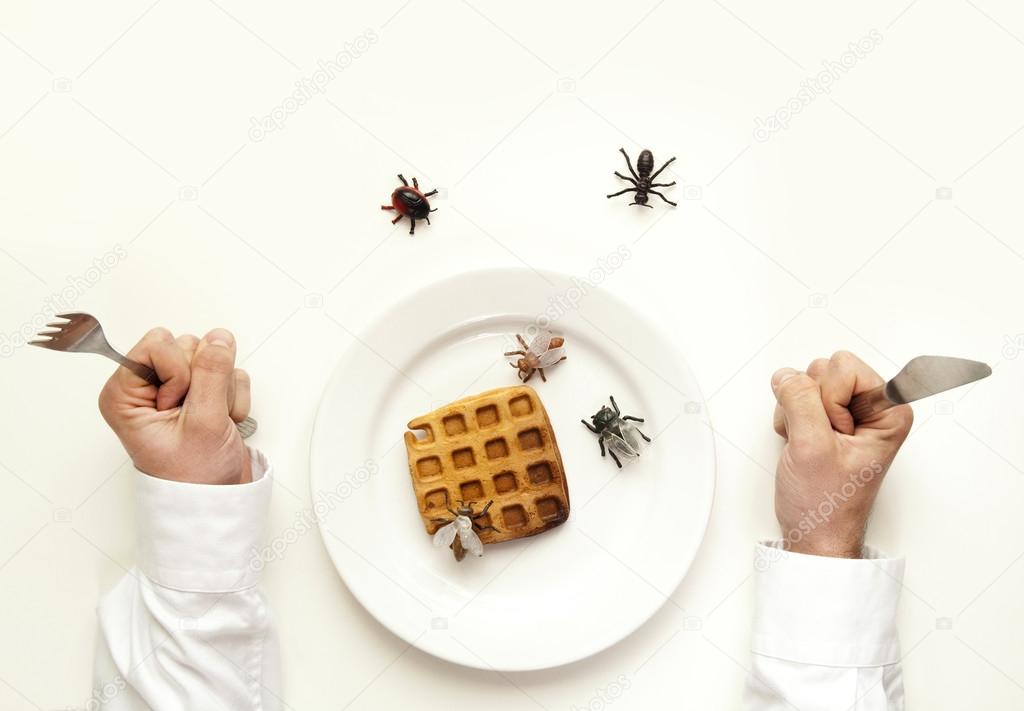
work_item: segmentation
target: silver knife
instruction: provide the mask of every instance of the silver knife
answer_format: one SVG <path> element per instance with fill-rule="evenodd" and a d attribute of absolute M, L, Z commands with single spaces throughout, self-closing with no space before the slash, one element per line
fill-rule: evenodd
<path fill-rule="evenodd" d="M 860 422 L 890 407 L 915 401 L 988 377 L 992 372 L 991 367 L 983 362 L 945 356 L 921 356 L 911 359 L 896 376 L 883 385 L 853 397 L 848 408 L 855 421 Z"/>

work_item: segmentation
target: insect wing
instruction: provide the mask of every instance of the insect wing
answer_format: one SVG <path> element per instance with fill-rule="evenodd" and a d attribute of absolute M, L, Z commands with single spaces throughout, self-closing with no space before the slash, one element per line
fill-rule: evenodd
<path fill-rule="evenodd" d="M 538 367 L 543 368 L 549 367 L 560 361 L 565 354 L 565 347 L 559 347 L 547 351 L 538 357 Z"/>
<path fill-rule="evenodd" d="M 622 459 L 629 460 L 636 459 L 639 455 L 639 449 L 632 446 L 623 438 L 606 430 L 605 435 L 605 440 L 609 450 L 613 452 Z"/>
<path fill-rule="evenodd" d="M 472 555 L 480 558 L 483 554 L 483 545 L 479 537 L 472 528 L 459 530 L 459 538 L 462 545 L 465 550 Z"/>
<path fill-rule="evenodd" d="M 433 537 L 433 542 L 436 547 L 446 547 L 451 545 L 455 538 L 457 531 L 456 522 L 453 521 L 437 530 Z"/>
<path fill-rule="evenodd" d="M 624 441 L 639 455 L 640 445 L 639 433 L 636 427 L 631 423 L 627 421 L 623 421 L 619 428 L 620 433 Z"/>
<path fill-rule="evenodd" d="M 528 349 L 529 354 L 539 357 L 547 351 L 553 337 L 551 332 L 542 329 L 532 341 Z"/>

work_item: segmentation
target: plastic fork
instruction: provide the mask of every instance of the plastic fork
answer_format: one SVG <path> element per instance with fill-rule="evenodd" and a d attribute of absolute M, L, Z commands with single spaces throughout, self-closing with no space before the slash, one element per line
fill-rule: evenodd
<path fill-rule="evenodd" d="M 95 317 L 89 314 L 80 312 L 56 313 L 56 317 L 65 321 L 48 323 L 47 327 L 54 330 L 43 331 L 36 335 L 40 340 L 29 341 L 30 345 L 57 351 L 91 353 L 102 355 L 116 362 L 153 385 L 160 386 L 161 382 L 157 374 L 152 368 L 126 357 L 113 348 L 106 339 L 101 325 Z M 242 438 L 248 438 L 257 431 L 258 423 L 251 417 L 247 417 L 241 422 L 235 424 Z"/>

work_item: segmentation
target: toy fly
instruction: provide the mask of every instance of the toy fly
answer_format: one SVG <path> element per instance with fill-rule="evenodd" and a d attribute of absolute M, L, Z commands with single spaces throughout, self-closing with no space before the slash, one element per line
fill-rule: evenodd
<path fill-rule="evenodd" d="M 610 396 L 611 408 L 604 406 L 595 414 L 591 418 L 593 424 L 580 420 L 586 427 L 599 436 L 599 442 L 602 458 L 606 453 L 606 444 L 608 452 L 619 468 L 623 468 L 619 457 L 631 460 L 640 456 L 640 446 L 637 434 L 647 442 L 651 442 L 650 438 L 637 428 L 631 421 L 643 423 L 645 419 L 627 415 L 622 415 L 612 395 Z"/>
<path fill-rule="evenodd" d="M 517 339 L 523 349 L 504 353 L 505 356 L 523 356 L 510 365 L 518 370 L 519 378 L 525 383 L 530 379 L 535 371 L 540 373 L 542 381 L 546 382 L 546 377 L 543 369 L 551 366 L 566 359 L 564 344 L 564 338 L 553 336 L 549 331 L 541 331 L 528 346 L 522 335 L 516 334 Z"/>
<path fill-rule="evenodd" d="M 489 507 L 493 504 L 493 500 L 488 502 L 480 512 L 474 514 L 472 502 L 459 501 L 457 510 L 447 509 L 455 518 L 450 521 L 446 519 L 432 519 L 436 522 L 447 524 L 436 531 L 433 537 L 433 542 L 436 547 L 446 546 L 451 547 L 456 560 L 461 561 L 468 552 L 477 557 L 481 557 L 483 553 L 483 545 L 476 531 L 499 530 L 490 525 L 480 525 L 477 520 L 487 515 Z"/>

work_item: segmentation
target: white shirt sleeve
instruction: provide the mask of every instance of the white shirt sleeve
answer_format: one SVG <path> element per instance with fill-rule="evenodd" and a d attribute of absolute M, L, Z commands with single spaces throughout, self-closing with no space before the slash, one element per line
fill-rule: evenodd
<path fill-rule="evenodd" d="M 855 560 L 814 556 L 783 551 L 780 541 L 758 544 L 755 553 L 756 596 L 752 648 L 752 668 L 747 680 L 744 699 L 746 711 L 779 711 L 796 708 L 802 711 L 903 711 L 904 699 L 896 624 L 896 612 L 904 570 L 904 560 L 888 558 L 871 547 L 864 548 L 864 558 Z"/>
<path fill-rule="evenodd" d="M 91 703 L 105 711 L 148 709 L 175 711 L 200 709 L 212 711 L 275 710 L 280 708 L 278 647 L 265 601 L 257 587 L 264 558 L 260 556 L 272 485 L 272 471 L 264 456 L 251 448 L 253 483 L 234 485 L 202 485 L 173 482 L 139 473 L 137 477 L 138 564 L 99 603 L 100 630 Z"/>

